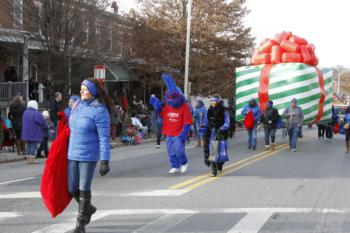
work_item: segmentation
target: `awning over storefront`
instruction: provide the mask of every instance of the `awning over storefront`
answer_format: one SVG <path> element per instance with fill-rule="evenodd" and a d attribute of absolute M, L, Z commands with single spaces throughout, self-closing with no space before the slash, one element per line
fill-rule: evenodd
<path fill-rule="evenodd" d="M 131 69 L 124 64 L 122 63 L 107 63 L 105 64 L 106 68 L 106 81 L 112 82 L 110 81 L 119 82 L 128 82 L 137 81 L 137 79 L 135 75 L 131 70 Z"/>

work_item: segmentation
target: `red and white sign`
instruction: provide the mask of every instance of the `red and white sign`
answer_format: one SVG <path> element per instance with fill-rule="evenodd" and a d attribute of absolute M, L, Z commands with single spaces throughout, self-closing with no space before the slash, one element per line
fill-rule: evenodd
<path fill-rule="evenodd" d="M 94 70 L 94 78 L 99 79 L 105 79 L 106 67 L 105 65 L 95 65 Z"/>

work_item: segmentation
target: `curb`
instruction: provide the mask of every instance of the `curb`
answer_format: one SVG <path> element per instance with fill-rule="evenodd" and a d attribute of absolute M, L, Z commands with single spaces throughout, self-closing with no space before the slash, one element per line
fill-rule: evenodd
<path fill-rule="evenodd" d="M 9 154 L 11 155 L 5 154 L 0 154 L 0 164 L 8 163 L 13 162 L 21 161 L 25 160 L 24 157 L 16 155 Z M 130 146 L 124 143 L 118 144 L 116 143 L 114 146 L 112 142 L 111 145 L 111 149 L 122 147 L 123 147 Z M 147 139 L 143 141 L 141 145 L 144 144 L 146 144 L 156 142 L 156 138 L 150 138 L 152 139 Z M 139 146 L 137 145 L 130 145 L 133 146 Z M 16 152 L 12 152 L 10 153 L 14 153 Z"/>

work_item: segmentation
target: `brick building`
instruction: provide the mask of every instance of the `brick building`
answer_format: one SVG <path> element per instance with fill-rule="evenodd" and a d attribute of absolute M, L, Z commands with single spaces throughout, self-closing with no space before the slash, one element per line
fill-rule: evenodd
<path fill-rule="evenodd" d="M 118 7 L 116 3 L 111 4 L 114 10 L 107 11 L 98 7 L 90 0 L 74 0 L 58 1 L 53 5 L 51 0 L 0 0 L 0 101 L 6 102 L 16 94 L 44 101 L 49 99 L 55 91 L 61 91 L 67 94 L 76 93 L 77 85 L 82 79 L 93 75 L 93 65 L 102 63 L 107 65 L 107 72 L 108 84 L 113 92 L 121 92 L 129 87 L 128 82 L 134 79 L 132 73 L 123 62 L 132 51 L 132 23 L 125 17 L 118 15 Z M 49 59 L 57 55 L 61 57 L 55 64 Z M 62 69 L 63 74 L 52 72 L 56 68 Z M 61 86 L 56 86 L 52 83 L 61 83 Z M 50 3 L 50 11 L 46 6 Z M 9 70 L 12 70 L 12 75 L 9 75 Z M 12 83 L 4 82 L 12 80 Z"/>

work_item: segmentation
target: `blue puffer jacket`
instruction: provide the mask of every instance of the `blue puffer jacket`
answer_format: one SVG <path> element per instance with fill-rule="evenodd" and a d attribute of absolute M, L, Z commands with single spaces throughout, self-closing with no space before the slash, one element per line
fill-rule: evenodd
<path fill-rule="evenodd" d="M 350 113 L 347 113 L 344 117 L 344 124 L 349 123 L 350 123 Z"/>
<path fill-rule="evenodd" d="M 79 161 L 94 161 L 105 160 L 109 161 L 110 157 L 110 124 L 109 113 L 106 107 L 96 99 L 89 101 L 81 100 L 72 112 L 69 120 L 69 124 L 71 131 L 69 142 L 68 159 Z"/>

